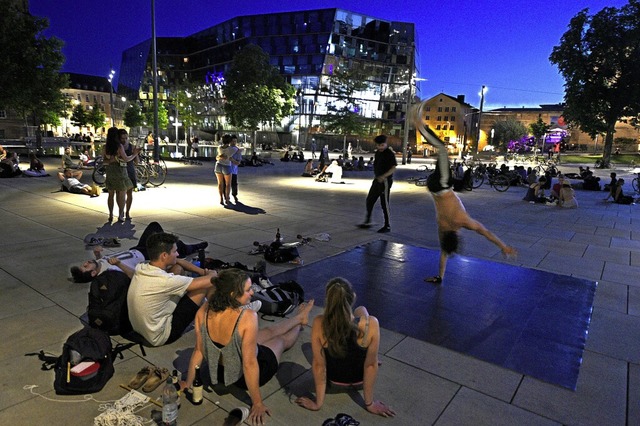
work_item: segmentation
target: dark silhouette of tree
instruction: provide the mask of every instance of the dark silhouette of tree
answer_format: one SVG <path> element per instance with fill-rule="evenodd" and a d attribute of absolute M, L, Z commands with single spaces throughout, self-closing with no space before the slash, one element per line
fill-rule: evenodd
<path fill-rule="evenodd" d="M 630 0 L 628 4 L 620 8 L 606 7 L 594 15 L 589 15 L 588 9 L 584 9 L 571 19 L 568 30 L 563 35 L 559 45 L 554 47 L 549 60 L 558 67 L 565 80 L 565 101 L 564 118 L 594 138 L 599 134 L 605 133 L 602 163 L 606 166 L 610 161 L 616 122 L 624 117 L 638 116 L 640 109 L 640 3 L 636 0 Z"/>

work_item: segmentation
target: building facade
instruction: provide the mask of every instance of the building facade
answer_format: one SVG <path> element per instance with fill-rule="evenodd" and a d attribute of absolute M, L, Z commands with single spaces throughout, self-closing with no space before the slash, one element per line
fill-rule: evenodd
<path fill-rule="evenodd" d="M 423 119 L 430 129 L 434 131 L 439 138 L 448 144 L 449 149 L 451 153 L 457 153 L 465 151 L 476 140 L 477 126 L 477 109 L 464 101 L 466 96 L 462 95 L 455 97 L 442 93 L 425 100 L 424 115 Z M 416 145 L 418 152 L 423 152 L 424 149 L 431 149 L 418 133 L 416 136 Z"/>
<path fill-rule="evenodd" d="M 415 57 L 417 40 L 413 23 L 389 21 L 340 9 L 321 9 L 304 11 L 242 16 L 231 19 L 183 38 L 157 38 L 158 100 L 167 103 L 169 112 L 178 90 L 190 84 L 197 84 L 205 93 L 202 113 L 204 128 L 223 129 L 227 127 L 222 110 L 221 86 L 236 53 L 249 44 L 260 46 L 270 57 L 270 62 L 297 90 L 297 109 L 293 117 L 280 124 L 283 131 L 291 131 L 305 129 L 305 133 L 319 131 L 320 117 L 327 113 L 327 103 L 332 101 L 327 93 L 332 73 L 339 67 L 362 68 L 368 75 L 369 90 L 359 94 L 359 114 L 370 120 L 372 131 L 381 131 L 400 138 L 409 99 L 409 85 L 419 60 Z M 146 109 L 152 106 L 153 94 L 151 40 L 147 40 L 123 52 L 118 85 L 118 94 L 141 102 Z"/>

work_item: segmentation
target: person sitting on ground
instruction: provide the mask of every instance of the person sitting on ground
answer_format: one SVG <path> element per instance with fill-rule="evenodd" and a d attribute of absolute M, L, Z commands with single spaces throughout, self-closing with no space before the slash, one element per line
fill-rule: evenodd
<path fill-rule="evenodd" d="M 575 192 L 568 181 L 564 181 L 560 190 L 558 201 L 558 206 L 565 208 L 577 208 L 578 204 L 577 200 L 575 196 Z"/>
<path fill-rule="evenodd" d="M 548 203 L 549 201 L 545 196 L 544 189 L 547 179 L 545 176 L 541 176 L 537 182 L 529 185 L 527 192 L 524 197 L 523 200 L 527 201 L 531 203 Z"/>
<path fill-rule="evenodd" d="M 532 169 L 530 173 L 528 173 L 526 181 L 529 185 L 535 184 L 536 183 L 538 179 L 537 175 L 537 171 L 534 169 Z"/>
<path fill-rule="evenodd" d="M 90 282 L 94 278 L 107 270 L 120 270 L 132 279 L 137 265 L 146 260 L 150 260 L 147 248 L 147 241 L 151 235 L 164 232 L 160 224 L 154 221 L 147 226 L 139 239 L 138 244 L 130 249 L 107 256 L 103 258 L 101 246 L 96 246 L 93 251 L 95 259 L 88 260 L 84 262 L 79 266 L 71 266 L 70 271 L 73 281 L 77 283 L 83 283 Z M 191 255 L 208 246 L 208 242 L 203 242 L 190 245 L 178 240 L 176 244 L 180 258 L 176 259 L 176 264 L 184 270 L 189 270 L 193 271 L 194 265 L 190 262 L 184 260 L 184 257 Z M 195 272 L 200 275 L 205 275 L 208 273 L 203 269 L 195 268 Z M 182 272 L 176 269 L 176 272 Z"/>
<path fill-rule="evenodd" d="M 299 156 L 298 151 L 294 151 L 292 155 L 291 156 L 291 161 L 294 162 L 298 162 L 299 160 Z"/>
<path fill-rule="evenodd" d="M 181 389 L 191 388 L 195 375 L 195 366 L 203 366 L 205 360 L 213 385 L 226 386 L 233 384 L 248 391 L 252 404 L 248 420 L 253 424 L 263 424 L 272 411 L 264 404 L 259 388 L 267 383 L 276 373 L 283 352 L 292 347 L 298 338 L 302 326 L 308 324 L 308 317 L 314 301 L 301 304 L 294 315 L 260 330 L 256 311 L 241 308 L 250 302 L 253 293 L 249 276 L 243 271 L 236 269 L 225 269 L 213 281 L 215 288 L 208 297 L 208 302 L 198 310 L 195 320 L 195 346 L 190 360 L 186 381 L 179 382 Z"/>
<path fill-rule="evenodd" d="M 552 185 L 550 192 L 550 199 L 553 200 L 558 200 L 560 197 L 560 192 L 565 181 L 564 174 L 560 173 L 557 175 L 558 181 Z M 565 182 L 569 183 L 568 181 Z"/>
<path fill-rule="evenodd" d="M 0 178 L 10 178 L 17 177 L 22 175 L 22 171 L 19 167 L 19 162 L 18 157 L 16 152 L 7 152 L 5 158 L 0 161 Z"/>
<path fill-rule="evenodd" d="M 77 168 L 77 164 L 71 157 L 71 147 L 67 145 L 61 159 L 63 169 L 70 168 Z"/>
<path fill-rule="evenodd" d="M 5 149 L 1 144 L 0 147 L 0 161 L 5 159 L 7 155 L 7 151 Z"/>
<path fill-rule="evenodd" d="M 65 168 L 63 172 L 58 172 L 58 177 L 61 182 L 63 187 L 69 192 L 76 194 L 81 194 L 88 195 L 91 197 L 97 197 L 100 193 L 100 188 L 96 186 L 90 186 L 90 185 L 81 183 L 79 180 L 83 173 L 79 172 L 79 175 L 68 168 Z"/>
<path fill-rule="evenodd" d="M 305 165 L 304 170 L 301 176 L 306 177 L 312 177 L 314 174 L 314 168 L 313 159 L 308 159 Z"/>
<path fill-rule="evenodd" d="M 30 177 L 37 177 L 50 176 L 45 170 L 44 165 L 41 160 L 39 160 L 34 151 L 29 153 L 30 164 L 29 169 L 23 171 L 23 174 Z"/>
<path fill-rule="evenodd" d="M 290 157 L 289 151 L 287 150 L 281 158 L 280 161 L 285 162 L 289 162 L 291 158 Z"/>
<path fill-rule="evenodd" d="M 329 166 L 327 166 L 324 172 L 327 177 L 327 182 L 332 183 L 340 183 L 342 178 L 343 171 L 337 160 L 333 160 Z"/>
<path fill-rule="evenodd" d="M 631 196 L 624 195 L 623 188 L 624 183 L 625 183 L 624 179 L 621 178 L 617 180 L 616 186 L 616 190 L 614 198 L 614 202 L 618 204 L 631 204 L 634 202 L 634 198 Z"/>
<path fill-rule="evenodd" d="M 179 239 L 175 235 L 163 232 L 151 234 L 147 240 L 148 262 L 137 263 L 127 295 L 127 304 L 130 321 L 134 331 L 138 333 L 152 346 L 161 346 L 176 341 L 191 323 L 208 292 L 213 289 L 212 279 L 217 275 L 216 271 L 202 269 L 185 261 L 180 261 L 177 243 Z M 181 275 L 182 269 L 201 275 L 195 278 Z"/>
<path fill-rule="evenodd" d="M 611 196 L 612 200 L 615 200 L 615 196 L 617 189 L 617 175 L 614 171 L 610 174 L 611 180 L 609 184 L 609 191 L 607 196 L 604 200 L 604 201 L 608 201 L 608 200 Z"/>
<path fill-rule="evenodd" d="M 363 155 L 358 158 L 358 171 L 364 171 L 364 170 L 366 166 Z"/>
<path fill-rule="evenodd" d="M 79 167 L 82 168 L 92 168 L 95 164 L 95 160 L 91 159 L 88 150 L 83 151 L 85 152 L 79 154 Z"/>
<path fill-rule="evenodd" d="M 371 413 L 386 417 L 395 415 L 395 411 L 381 401 L 374 399 L 374 387 L 379 367 L 378 352 L 380 341 L 380 328 L 377 318 L 369 315 L 365 307 L 359 306 L 354 310 L 356 295 L 349 281 L 342 278 L 333 278 L 326 285 L 325 309 L 323 314 L 316 316 L 313 321 L 311 339 L 313 357 L 312 369 L 315 386 L 315 398 L 303 397 L 296 398 L 296 403 L 300 406 L 313 411 L 320 410 L 323 405 L 328 384 L 346 388 L 359 387 L 363 389 L 364 408 Z"/>

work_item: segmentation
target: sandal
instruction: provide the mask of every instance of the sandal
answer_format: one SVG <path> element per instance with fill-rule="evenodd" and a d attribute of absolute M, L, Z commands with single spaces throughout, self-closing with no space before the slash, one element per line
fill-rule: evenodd
<path fill-rule="evenodd" d="M 91 237 L 89 238 L 85 238 L 85 243 L 89 246 L 93 246 L 102 245 L 104 241 L 104 238 L 100 237 Z"/>
<path fill-rule="evenodd" d="M 102 245 L 105 247 L 119 247 L 122 245 L 121 244 L 117 238 L 109 238 L 105 239 Z"/>
<path fill-rule="evenodd" d="M 155 390 L 159 386 L 166 381 L 170 374 L 168 369 L 162 368 L 154 367 L 149 375 L 145 384 L 142 389 L 145 392 L 151 392 Z"/>
<path fill-rule="evenodd" d="M 152 368 L 148 366 L 145 366 L 132 378 L 128 384 L 129 387 L 133 389 L 137 389 L 145 383 L 150 376 L 152 371 Z"/>
<path fill-rule="evenodd" d="M 347 414 L 343 413 L 338 413 L 335 418 L 335 422 L 337 426 L 357 426 L 361 423 L 357 421 L 354 418 Z"/>
<path fill-rule="evenodd" d="M 423 280 L 428 283 L 438 284 L 442 283 L 442 279 L 438 274 L 437 276 L 426 278 Z"/>

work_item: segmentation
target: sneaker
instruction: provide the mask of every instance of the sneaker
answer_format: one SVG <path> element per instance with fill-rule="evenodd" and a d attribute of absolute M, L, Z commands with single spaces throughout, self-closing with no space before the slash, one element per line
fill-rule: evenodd
<path fill-rule="evenodd" d="M 254 301 L 242 306 L 241 308 L 243 309 L 247 309 L 252 310 L 256 312 L 258 312 L 262 305 L 262 303 L 260 300 L 256 300 Z"/>
<path fill-rule="evenodd" d="M 385 225 L 376 232 L 381 233 L 389 233 L 390 231 L 390 226 L 387 226 Z"/>
<path fill-rule="evenodd" d="M 369 221 L 365 221 L 364 223 L 357 225 L 359 228 L 366 229 L 370 228 L 372 225 L 373 224 Z"/>
<path fill-rule="evenodd" d="M 204 241 L 206 242 L 203 242 L 196 244 L 193 245 L 194 251 L 195 252 L 199 251 L 197 250 L 206 249 L 208 246 L 208 242 Z"/>

